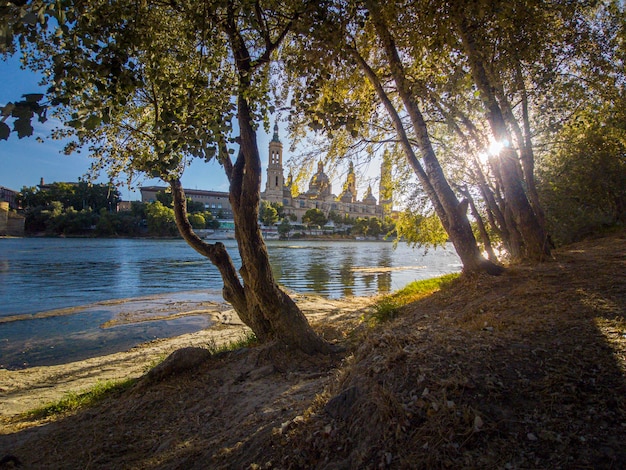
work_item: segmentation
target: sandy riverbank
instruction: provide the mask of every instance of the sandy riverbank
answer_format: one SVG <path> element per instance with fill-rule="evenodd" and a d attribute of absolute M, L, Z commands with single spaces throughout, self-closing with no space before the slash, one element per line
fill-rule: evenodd
<path fill-rule="evenodd" d="M 142 344 L 127 351 L 51 366 L 42 366 L 12 371 L 0 368 L 0 418 L 14 416 L 47 403 L 57 400 L 69 392 L 77 392 L 88 389 L 100 381 L 128 379 L 141 376 L 153 365 L 174 351 L 184 347 L 206 347 L 210 345 L 220 346 L 237 340 L 245 335 L 246 329 L 232 310 L 212 313 L 213 325 L 207 329 L 166 339 L 161 339 Z M 326 319 L 331 320 L 334 315 L 361 315 L 357 310 L 372 303 L 373 297 L 358 297 L 333 300 L 311 295 L 299 295 L 294 297 L 310 320 L 316 322 Z"/>
<path fill-rule="evenodd" d="M 370 308 L 359 311 L 359 299 L 350 298 L 337 303 L 313 298 L 298 299 L 317 331 L 346 349 L 330 356 L 310 356 L 276 345 L 263 345 L 205 358 L 191 367 L 139 381 L 135 386 L 110 396 L 94 406 L 40 420 L 0 417 L 0 448 L 30 469 L 107 468 L 157 469 L 308 468 L 623 468 L 626 461 L 626 310 L 626 236 L 623 232 L 556 250 L 551 261 L 534 266 L 512 266 L 502 276 L 465 276 L 435 293 L 405 306 L 395 319 L 369 328 L 360 319 Z"/>

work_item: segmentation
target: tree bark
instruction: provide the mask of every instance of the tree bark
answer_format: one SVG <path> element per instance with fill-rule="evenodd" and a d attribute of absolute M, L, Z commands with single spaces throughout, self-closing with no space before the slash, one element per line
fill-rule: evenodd
<path fill-rule="evenodd" d="M 531 260 L 540 261 L 549 256 L 550 250 L 546 234 L 528 199 L 523 186 L 517 174 L 519 161 L 516 151 L 509 146 L 505 145 L 496 164 L 499 168 L 502 180 L 505 200 L 524 240 L 525 257 Z M 507 128 L 503 114 L 495 95 L 495 88 L 489 81 L 484 63 L 479 52 L 472 34 L 472 30 L 463 12 L 456 8 L 453 15 L 464 48 L 467 55 L 472 75 L 480 93 L 492 133 L 497 142 L 511 142 L 512 140 Z"/>
<path fill-rule="evenodd" d="M 417 104 L 412 95 L 410 85 L 407 80 L 396 46 L 382 13 L 380 5 L 375 0 L 368 0 L 366 4 L 371 13 L 371 17 L 389 62 L 391 74 L 395 83 L 399 95 L 409 115 L 424 162 L 424 175 L 417 173 L 428 191 L 430 187 L 435 195 L 433 203 L 442 222 L 463 264 L 463 272 L 486 272 L 492 274 L 500 274 L 504 269 L 484 258 L 481 254 L 465 211 L 447 181 L 432 146 L 425 121 Z M 410 142 L 405 138 L 400 138 L 408 156 L 414 155 Z M 393 120 L 397 131 L 405 135 L 400 118 L 398 117 Z M 398 113 L 388 99 L 386 99 L 388 112 L 393 116 Z M 371 80 L 376 77 L 373 71 L 368 67 L 369 71 L 365 69 L 366 73 Z M 380 97 L 383 86 L 376 86 Z M 364 59 L 360 64 L 363 68 Z"/>
<path fill-rule="evenodd" d="M 475 220 L 486 252 L 490 261 L 497 263 L 498 259 L 493 249 L 492 243 L 481 215 L 480 214 L 471 195 L 470 191 L 466 188 L 460 190 L 468 202 L 470 211 Z"/>
<path fill-rule="evenodd" d="M 237 28 L 236 15 L 231 10 L 224 27 L 230 43 L 239 77 L 239 87 L 237 99 L 237 117 L 240 131 L 239 144 L 239 153 L 231 171 L 229 199 L 232 207 L 235 226 L 235 233 L 242 262 L 240 274 L 244 282 L 243 290 L 247 303 L 257 306 L 261 317 L 271 326 L 271 334 L 278 340 L 291 347 L 297 348 L 307 353 L 329 353 L 334 348 L 313 331 L 304 315 L 295 303 L 276 283 L 272 271 L 266 246 L 262 236 L 258 220 L 259 214 L 261 183 L 261 163 L 253 120 L 253 114 L 247 98 L 253 94 L 251 82 L 254 68 L 244 40 Z"/>
<path fill-rule="evenodd" d="M 240 151 L 235 168 L 242 167 L 231 184 L 230 199 L 235 221 L 235 233 L 242 261 L 241 275 L 244 280 L 246 296 L 259 306 L 260 312 L 269 323 L 276 338 L 286 344 L 311 354 L 320 352 L 327 353 L 331 351 L 331 346 L 314 332 L 303 314 L 292 299 L 278 287 L 275 281 L 269 260 L 269 256 L 263 239 L 258 221 L 261 181 L 261 165 L 255 131 L 252 126 L 252 116 L 246 99 L 241 93 L 238 100 L 238 120 L 240 127 Z"/>
<path fill-rule="evenodd" d="M 196 235 L 187 217 L 186 204 L 186 198 L 180 180 L 176 179 L 169 182 L 172 191 L 176 223 L 180 233 L 187 243 L 200 254 L 208 258 L 220 272 L 224 285 L 222 292 L 224 299 L 231 304 L 242 321 L 251 328 L 258 339 L 262 342 L 270 340 L 273 336 L 271 324 L 263 316 L 258 305 L 247 298 L 244 287 L 241 283 L 231 258 L 223 244 L 219 242 L 212 244 L 206 243 Z"/>

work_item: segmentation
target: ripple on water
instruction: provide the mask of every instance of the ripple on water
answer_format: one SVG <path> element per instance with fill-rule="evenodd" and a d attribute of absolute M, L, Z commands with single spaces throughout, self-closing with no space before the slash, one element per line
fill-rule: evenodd
<path fill-rule="evenodd" d="M 205 293 L 192 292 L 165 296 L 156 296 L 96 303 L 88 306 L 44 312 L 36 315 L 19 315 L 0 323 L 0 367 L 10 369 L 59 364 L 122 351 L 152 340 L 176 336 L 200 330 L 212 326 L 212 314 L 227 309 L 227 305 L 214 300 L 215 296 Z"/>

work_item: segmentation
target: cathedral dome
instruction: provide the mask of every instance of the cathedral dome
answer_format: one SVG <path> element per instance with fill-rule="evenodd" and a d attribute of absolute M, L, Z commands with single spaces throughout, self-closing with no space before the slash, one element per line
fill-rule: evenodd
<path fill-rule="evenodd" d="M 355 199 L 355 198 L 351 191 L 349 189 L 345 191 L 340 195 L 339 199 L 341 202 L 348 203 L 353 203 Z"/>
<path fill-rule="evenodd" d="M 374 205 L 374 207 L 377 203 L 377 199 L 373 196 L 371 188 L 371 186 L 369 186 L 367 192 L 367 193 L 363 201 L 365 204 L 370 205 Z"/>
<path fill-rule="evenodd" d="M 314 195 L 322 196 L 326 196 L 330 194 L 331 187 L 330 182 L 330 178 L 324 173 L 323 168 L 323 163 L 320 161 L 318 164 L 318 169 L 317 173 L 313 175 L 309 183 L 309 194 Z"/>

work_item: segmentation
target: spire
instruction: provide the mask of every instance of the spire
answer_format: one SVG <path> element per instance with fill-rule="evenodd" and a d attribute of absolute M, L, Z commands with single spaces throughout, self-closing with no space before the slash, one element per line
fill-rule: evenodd
<path fill-rule="evenodd" d="M 272 141 L 276 142 L 280 142 L 278 134 L 278 125 L 276 121 L 274 128 L 274 132 L 273 136 Z"/>

